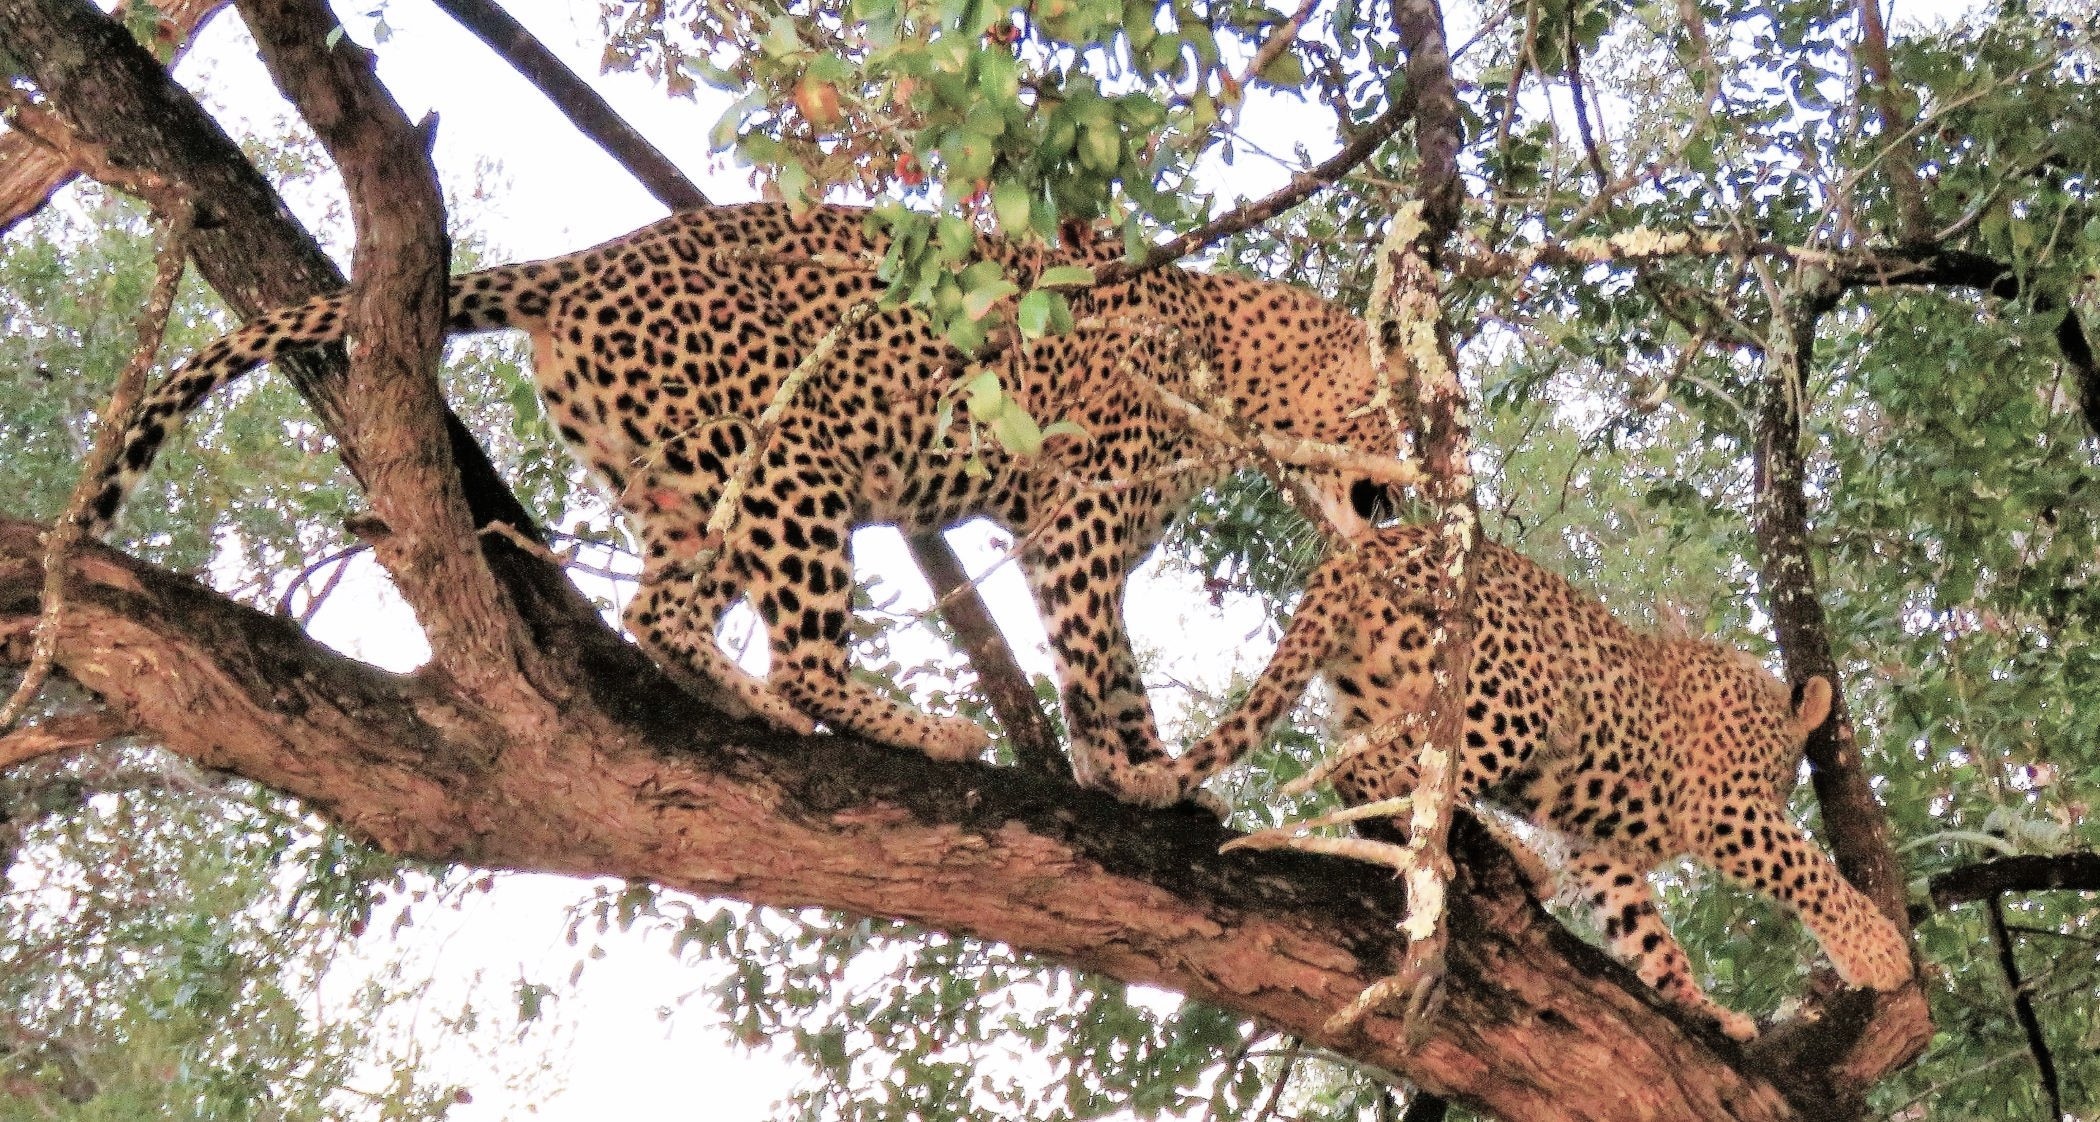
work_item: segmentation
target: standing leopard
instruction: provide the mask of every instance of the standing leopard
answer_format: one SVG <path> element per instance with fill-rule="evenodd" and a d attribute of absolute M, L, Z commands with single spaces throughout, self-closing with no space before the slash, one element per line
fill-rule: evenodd
<path fill-rule="evenodd" d="M 1375 392 L 1362 322 L 1314 295 L 1288 286 L 1166 268 L 1075 297 L 1076 331 L 1012 347 L 993 363 L 1010 395 L 1039 420 L 1073 420 L 1087 435 L 1028 458 L 975 439 L 950 404 L 964 363 L 918 312 L 882 307 L 841 331 L 834 351 L 793 395 L 756 459 L 722 547 L 700 571 L 704 526 L 780 385 L 853 308 L 884 296 L 874 265 L 889 246 L 861 209 L 753 204 L 682 213 L 587 251 L 456 276 L 450 286 L 448 333 L 517 329 L 530 335 L 537 391 L 563 440 L 604 480 L 644 546 L 640 589 L 624 613 L 627 628 L 666 671 L 722 685 L 775 724 L 806 733 L 813 721 L 948 760 L 976 756 L 989 739 L 973 722 L 918 713 L 851 679 L 846 641 L 852 586 L 850 531 L 873 523 L 933 532 L 982 515 L 1023 536 L 1022 567 L 1046 620 L 1081 781 L 1156 804 L 1128 787 L 1140 764 L 1161 758 L 1158 733 L 1120 615 L 1127 577 L 1179 508 L 1228 469 L 1192 441 L 1134 374 L 1190 399 L 1226 403 L 1242 422 L 1267 433 L 1392 452 L 1397 438 L 1365 403 Z M 206 346 L 147 396 L 89 513 L 89 533 L 102 534 L 168 434 L 215 388 L 285 353 L 342 339 L 347 301 L 338 294 L 261 316 Z M 773 668 L 765 681 L 748 676 L 716 646 L 715 625 L 740 594 L 752 598 L 768 631 Z M 1072 257 L 985 240 L 978 249 L 1022 281 Z M 1330 508 L 1366 507 L 1370 489 L 1339 477 L 1318 482 Z"/>
<path fill-rule="evenodd" d="M 1811 677 L 1792 706 L 1787 687 L 1748 654 L 1703 641 L 1637 633 L 1558 576 L 1505 547 L 1483 542 L 1474 549 L 1476 649 L 1468 684 L 1465 749 L 1457 756 L 1459 797 L 1489 801 L 1523 818 L 1563 849 L 1561 893 L 1593 910 L 1613 953 L 1670 1002 L 1713 1019 L 1736 1040 L 1755 1037 L 1755 1022 L 1714 1002 L 1694 981 L 1684 950 L 1662 922 L 1647 873 L 1686 853 L 1797 913 L 1850 985 L 1890 991 L 1911 978 L 1911 956 L 1899 931 L 1792 822 L 1785 811 L 1806 739 L 1829 715 L 1833 693 L 1827 678 Z M 1172 791 L 1185 794 L 1253 749 L 1320 674 L 1331 684 L 1338 732 L 1367 734 L 1331 774 L 1336 790 L 1350 806 L 1409 795 L 1417 783 L 1416 743 L 1432 685 L 1430 596 L 1443 577 L 1435 529 L 1398 525 L 1364 534 L 1317 568 L 1274 656 L 1241 705 L 1182 757 L 1155 767 L 1173 774 Z"/>

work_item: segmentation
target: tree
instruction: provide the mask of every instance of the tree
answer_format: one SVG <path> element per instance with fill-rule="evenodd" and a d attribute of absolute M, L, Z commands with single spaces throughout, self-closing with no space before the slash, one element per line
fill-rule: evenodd
<path fill-rule="evenodd" d="M 1372 321 L 1433 328 L 1394 370 L 1465 362 L 1481 402 L 1480 519 L 1540 557 L 1590 561 L 1598 582 L 1629 596 L 1637 566 L 1709 627 L 1771 621 L 1787 672 L 1844 680 L 1854 714 L 1810 744 L 1823 832 L 1848 875 L 1892 914 L 1904 913 L 1907 869 L 1986 886 L 1988 933 L 1957 914 L 1922 929 L 1939 1024 L 1972 1026 L 1879 1093 L 1884 1109 L 2019 1102 L 2052 1117 L 2089 1099 L 2092 970 L 2051 948 L 2092 937 L 2092 910 L 2051 896 L 2000 904 L 2006 882 L 1962 869 L 1973 849 L 2088 850 L 2094 701 L 2082 685 L 2091 521 L 2077 517 L 2100 390 L 2080 311 L 2100 236 L 2090 205 L 2095 127 L 2091 14 L 2011 4 L 1941 30 L 1891 39 L 1876 7 L 1525 5 L 1483 12 L 1475 47 L 1451 49 L 1436 5 L 1164 5 L 904 6 L 863 0 L 851 7 L 649 6 L 615 26 L 609 56 L 682 84 L 694 73 L 750 91 L 720 132 L 792 199 L 847 185 L 922 200 L 883 212 L 900 232 L 962 210 L 1023 238 L 1070 218 L 1119 217 L 1141 269 L 1237 233 L 1221 256 L 1364 293 Z M 356 359 L 295 365 L 291 378 L 335 442 L 368 510 L 355 523 L 419 616 L 433 661 L 404 680 L 325 654 L 296 629 L 156 567 L 90 546 L 70 560 L 56 665 L 119 720 L 185 757 L 281 791 L 386 852 L 472 866 L 616 874 L 688 891 L 904 920 L 1129 981 L 1161 984 L 1290 1035 L 1279 1068 L 1311 1045 L 1504 1118 L 1848 1116 L 1931 1036 L 1921 994 L 1843 995 L 1739 1053 L 1682 1024 L 1524 897 L 1508 859 L 1461 824 L 1443 996 L 1406 1036 L 1396 1013 L 1339 1034 L 1325 1020 L 1405 956 L 1394 895 L 1376 873 L 1288 855 L 1217 857 L 1225 832 L 1186 812 L 1141 813 L 1020 769 L 934 764 L 833 737 L 794 738 L 734 721 L 671 688 L 537 552 L 479 527 L 536 525 L 436 389 L 437 280 L 446 230 L 423 142 L 318 4 L 242 4 L 276 76 L 343 170 L 356 226 Z M 19 113 L 92 174 L 209 203 L 188 254 L 229 305 L 247 315 L 342 283 L 251 166 L 125 31 L 76 0 L 0 0 Z M 1231 116 L 1256 82 L 1306 94 L 1343 122 L 1344 148 L 1281 194 L 1217 216 L 1196 199 L 1196 162 L 1237 144 Z M 1274 548 L 1274 497 L 1243 483 L 1196 519 L 1231 532 L 1198 548 L 1216 576 L 1288 587 L 1291 551 Z M 1416 395 L 1417 452 L 1443 470 L 1423 512 L 1457 527 L 1473 512 L 1456 379 Z M 1768 1003 L 1786 983 L 1722 949 L 1730 933 L 1770 928 L 1736 900 L 1702 891 L 1687 908 L 1713 963 L 1744 969 L 1747 995 Z M 40 601 L 36 526 L 0 523 L 8 634 L 21 638 Z M 1169 1086 L 1195 1086 L 1194 1054 L 1255 1051 L 1255 1033 L 1190 1009 L 1171 1029 Z M 900 271 L 966 348 L 988 334 L 954 299 L 974 275 L 932 254 Z M 1333 243 L 1317 250 L 1250 230 L 1338 180 L 1332 194 L 1281 219 Z M 1004 971 L 1003 953 L 972 942 L 927 959 L 927 970 Z M 695 917 L 695 936 L 786 967 L 761 937 Z M 867 945 L 875 933 L 816 921 L 812 955 Z M 10 756 L 66 742 L 41 725 L 12 734 Z M 865 1042 L 815 1031 L 813 1055 L 866 1054 Z M 924 1063 L 904 1070 L 922 1083 L 955 1075 Z"/>
<path fill-rule="evenodd" d="M 0 1088 L 0 1118 L 442 1117 L 459 1091 L 422 1073 L 424 1053 L 490 1043 L 467 1026 L 487 995 L 465 991 L 445 1039 L 413 1043 L 384 1031 L 432 996 L 429 976 L 373 970 L 352 984 L 342 968 L 367 925 L 387 928 L 468 891 L 471 881 L 457 871 L 434 880 L 315 821 L 288 798 L 135 742 L 124 723 L 72 690 L 60 691 L 37 731 L 93 748 L 29 761 L 0 778 L 0 867 L 13 887 L 0 901 Z M 26 222 L 0 251 L 0 315 L 6 319 L 5 363 L 25 376 L 4 381 L 10 450 L 0 470 L 24 512 L 54 518 L 65 506 L 64 478 L 78 472 L 80 415 L 98 407 L 130 347 L 131 323 L 154 273 L 143 215 L 123 201 L 84 191 L 71 209 L 50 208 Z M 278 422 L 297 399 L 282 387 L 264 387 L 240 408 L 199 419 L 204 441 L 176 454 L 182 463 L 129 544 L 167 566 L 277 573 L 298 569 L 314 523 L 338 520 L 350 493 L 321 457 L 284 443 Z M 206 341 L 224 325 L 208 292 L 191 284 L 178 300 L 170 334 L 185 347 Z M 235 596 L 312 616 L 325 578 L 287 588 L 235 587 Z M 532 1052 L 511 1047 L 490 1069 L 510 1078 L 537 1079 Z M 236 564 L 208 531 L 238 521 L 247 558 Z M 293 168 L 297 153 L 272 151 L 276 167 Z"/>

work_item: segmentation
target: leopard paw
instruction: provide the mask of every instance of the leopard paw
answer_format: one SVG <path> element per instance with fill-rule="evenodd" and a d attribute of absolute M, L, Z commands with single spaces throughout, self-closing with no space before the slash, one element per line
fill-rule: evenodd
<path fill-rule="evenodd" d="M 965 718 L 956 717 L 930 718 L 931 728 L 917 746 L 928 756 L 938 761 L 949 762 L 977 760 L 990 745 L 990 737 L 982 727 Z"/>
<path fill-rule="evenodd" d="M 1756 1039 L 1760 1033 L 1757 1023 L 1747 1015 L 1726 1008 L 1715 1007 L 1711 1011 L 1721 1030 L 1728 1037 L 1740 1043 L 1748 1043 Z"/>
<path fill-rule="evenodd" d="M 1163 761 L 1156 764 L 1111 768 L 1080 776 L 1082 784 L 1112 793 L 1119 801 L 1150 809 L 1161 809 L 1175 805 L 1193 797 L 1178 772 L 1169 764 Z"/>
<path fill-rule="evenodd" d="M 1877 929 L 1848 936 L 1857 943 L 1851 946 L 1826 948 L 1841 977 L 1850 986 L 1886 992 L 1901 988 L 1912 979 L 1913 968 L 1907 947 L 1892 925 L 1876 913 Z"/>

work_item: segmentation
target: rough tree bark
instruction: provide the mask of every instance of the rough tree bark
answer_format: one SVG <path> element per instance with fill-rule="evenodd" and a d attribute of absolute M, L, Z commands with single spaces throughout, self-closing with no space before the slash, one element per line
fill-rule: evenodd
<path fill-rule="evenodd" d="M 59 665 L 174 752 L 287 792 L 389 853 L 496 868 L 649 879 L 676 888 L 784 907 L 819 906 L 897 917 L 1202 997 L 1509 1119 L 1777 1119 L 1811 1116 L 1812 1103 L 1790 1105 L 1775 1080 L 1750 1073 L 1726 1040 L 1680 1023 L 1623 971 L 1565 931 L 1525 895 L 1514 867 L 1468 828 L 1457 833 L 1466 862 L 1451 902 L 1451 975 L 1422 1042 L 1406 1048 L 1396 1019 L 1374 1016 L 1348 1040 L 1324 1035 L 1325 1018 L 1388 970 L 1400 950 L 1398 894 L 1381 871 L 1293 854 L 1217 855 L 1228 833 L 1198 811 L 1146 812 L 1014 769 L 948 764 L 834 737 L 795 738 L 727 719 L 676 692 L 635 649 L 604 633 L 540 625 L 532 637 L 545 656 L 568 667 L 584 694 L 539 727 L 522 733 L 464 717 L 480 704 L 439 673 L 387 674 L 327 651 L 289 624 L 110 551 L 91 546 L 76 557 Z M 34 613 L 40 580 L 36 525 L 0 520 L 0 627 Z"/>
<path fill-rule="evenodd" d="M 15 131 L 0 136 L 0 237 L 42 208 L 78 171 L 63 156 L 25 133 Z M 174 0 L 159 7 L 160 20 L 155 39 L 169 44 L 174 60 L 186 52 L 196 32 L 208 18 L 225 6 L 228 0 Z"/>
<path fill-rule="evenodd" d="M 463 429 L 416 395 L 432 393 L 413 339 L 383 388 L 317 365 L 295 379 L 386 519 L 383 533 L 406 544 L 379 554 L 452 654 L 411 675 L 384 673 L 329 652 L 286 623 L 97 546 L 75 555 L 58 665 L 124 720 L 179 754 L 280 789 L 388 852 L 492 867 L 639 878 L 775 906 L 820 906 L 898 917 L 1207 999 L 1506 1119 L 1772 1119 L 1831 1116 L 1823 1054 L 1844 1056 L 1846 1077 L 1866 1083 L 1886 1071 L 1840 1045 L 1862 1018 L 1848 1007 L 1745 1053 L 1708 1031 L 1683 1025 L 1628 973 L 1568 933 L 1527 898 L 1509 861 L 1462 822 L 1454 841 L 1465 858 L 1449 902 L 1452 939 L 1443 1000 L 1408 1044 L 1396 1019 L 1374 1014 L 1347 1040 L 1325 1035 L 1326 1018 L 1394 965 L 1399 895 L 1378 871 L 1293 854 L 1216 854 L 1227 834 L 1194 812 L 1146 812 L 1020 770 L 947 764 L 835 737 L 788 738 L 681 693 L 541 559 L 484 534 L 485 573 L 439 583 L 410 565 L 433 549 L 455 567 L 490 519 L 531 527 Z M 82 0 L 0 0 L 0 32 L 68 123 L 121 161 L 170 178 L 211 203 L 219 221 L 195 246 L 197 264 L 245 312 L 310 295 L 339 281 L 231 143 L 128 37 Z M 331 140 L 356 193 L 397 173 L 419 178 L 416 144 L 357 70 L 291 61 L 326 35 L 309 0 L 255 0 L 247 9 L 305 105 L 362 106 Z M 38 526 L 0 519 L 0 632 L 34 616 L 41 582 Z M 428 306 L 431 250 L 377 237 L 398 259 L 360 261 L 361 299 L 376 309 Z M 465 476 L 462 505 L 428 459 L 399 475 L 404 439 L 444 446 Z M 403 394 L 420 430 L 389 422 L 361 392 Z"/>
<path fill-rule="evenodd" d="M 1809 545 L 1801 408 L 1813 355 L 1816 314 L 1814 308 L 1774 302 L 1772 334 L 1764 353 L 1765 374 L 1754 445 L 1753 527 L 1759 550 L 1759 572 L 1790 682 L 1798 685 L 1817 675 L 1841 683 Z M 1883 811 L 1873 793 L 1841 689 L 1834 691 L 1831 717 L 1811 735 L 1805 749 L 1827 841 L 1841 873 L 1880 908 L 1905 935 L 1909 934 L 1904 882 Z M 1871 1000 L 1865 993 L 1847 996 L 1872 1008 L 1854 1037 L 1825 1058 L 1833 1077 L 1825 1092 L 1849 1109 L 1863 1110 L 1861 1070 L 1887 1070 L 1920 1054 L 1930 1042 L 1932 1027 L 1923 991 L 1915 984 Z"/>

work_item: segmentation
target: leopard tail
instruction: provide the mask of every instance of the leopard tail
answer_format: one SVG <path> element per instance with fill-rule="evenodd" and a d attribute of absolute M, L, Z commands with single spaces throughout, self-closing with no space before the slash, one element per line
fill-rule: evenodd
<path fill-rule="evenodd" d="M 126 497 L 148 470 L 163 444 L 212 393 L 259 367 L 294 352 L 342 341 L 347 327 L 347 296 L 340 293 L 265 313 L 209 343 L 152 389 L 142 400 L 84 515 L 84 533 L 91 538 L 105 537 Z M 541 267 L 528 274 L 524 266 L 506 266 L 452 278 L 446 333 L 462 334 L 508 327 L 531 328 L 544 321 L 551 295 Z"/>

